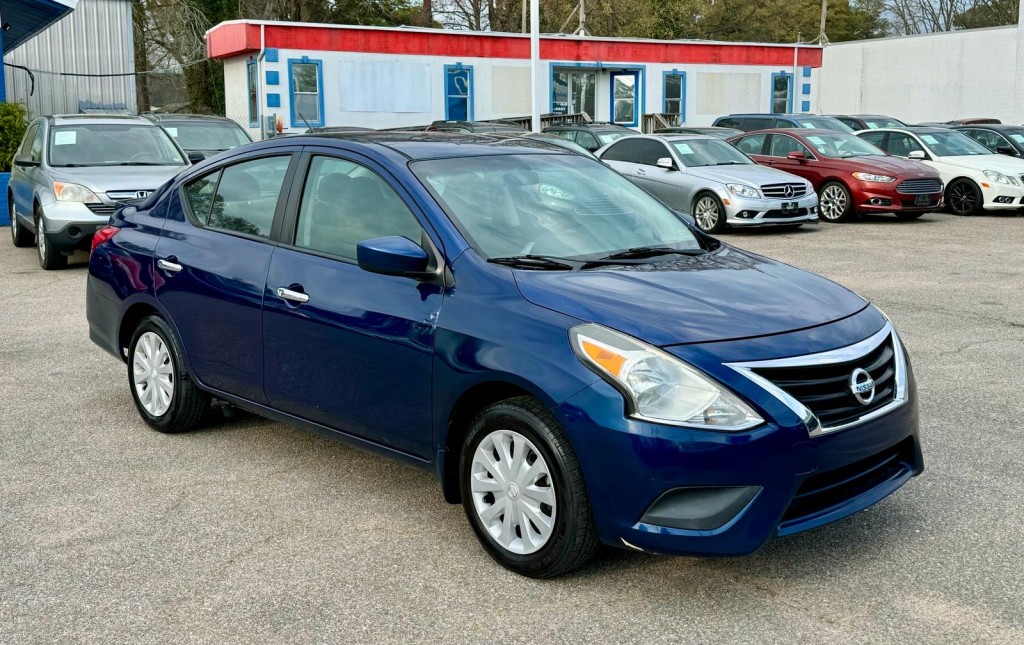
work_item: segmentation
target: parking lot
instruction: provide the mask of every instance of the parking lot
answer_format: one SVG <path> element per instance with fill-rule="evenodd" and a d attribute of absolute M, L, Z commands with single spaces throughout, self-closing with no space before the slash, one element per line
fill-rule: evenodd
<path fill-rule="evenodd" d="M 85 317 L 85 256 L 63 271 L 41 272 L 34 250 L 0 246 L 0 642 L 567 642 L 634 642 L 1021 643 L 1024 639 L 1024 439 L 1017 423 L 1024 370 L 1024 219 L 1010 216 L 965 218 L 934 214 L 907 223 L 881 216 L 846 225 L 821 225 L 787 233 L 759 232 L 724 235 L 725 241 L 824 274 L 871 299 L 892 317 L 909 349 L 920 389 L 926 473 L 873 508 L 815 531 L 772 542 L 750 557 L 720 559 L 668 558 L 605 549 L 583 570 L 551 582 L 522 578 L 492 563 L 475 539 L 459 506 L 446 505 L 432 476 L 280 424 L 241 414 L 187 435 L 160 435 L 143 425 L 129 397 L 124 366 L 89 342 Z"/>

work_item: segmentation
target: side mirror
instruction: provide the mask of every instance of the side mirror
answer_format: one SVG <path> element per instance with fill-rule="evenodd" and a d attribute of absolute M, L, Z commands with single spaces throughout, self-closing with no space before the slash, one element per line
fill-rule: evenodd
<path fill-rule="evenodd" d="M 908 159 L 915 160 L 922 160 L 926 159 L 926 155 L 924 151 L 920 150 L 915 150 L 910 152 L 907 156 Z"/>
<path fill-rule="evenodd" d="M 35 160 L 29 155 L 16 155 L 13 160 L 13 164 L 17 166 L 26 167 L 36 167 L 40 166 L 40 162 Z"/>
<path fill-rule="evenodd" d="M 792 160 L 802 161 L 806 161 L 807 158 L 804 152 L 800 151 L 792 151 L 786 154 L 786 158 Z"/>
<path fill-rule="evenodd" d="M 398 236 L 389 236 L 366 240 L 357 244 L 357 259 L 359 267 L 368 272 L 386 275 L 418 277 L 423 277 L 429 264 L 430 260 L 426 251 L 418 245 L 407 238 Z"/>
<path fill-rule="evenodd" d="M 190 163 L 194 165 L 204 161 L 206 157 L 204 153 L 200 151 L 191 151 L 187 153 L 187 157 Z"/>
<path fill-rule="evenodd" d="M 1016 151 L 1011 146 L 1001 145 L 996 147 L 996 153 L 1006 155 L 1013 156 L 1017 156 Z"/>
<path fill-rule="evenodd" d="M 676 170 L 676 166 L 673 160 L 669 157 L 663 157 L 656 160 L 656 166 L 667 170 Z"/>

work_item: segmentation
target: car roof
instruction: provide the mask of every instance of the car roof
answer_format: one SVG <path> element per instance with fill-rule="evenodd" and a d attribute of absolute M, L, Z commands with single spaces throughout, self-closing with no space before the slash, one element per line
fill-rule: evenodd
<path fill-rule="evenodd" d="M 579 122 L 581 123 L 559 124 L 545 127 L 544 130 L 581 128 L 588 129 L 630 129 L 623 125 L 604 122 Z"/>
<path fill-rule="evenodd" d="M 514 146 L 509 146 L 507 140 L 495 138 L 492 133 L 462 133 L 399 131 L 353 131 L 349 132 L 301 134 L 278 141 L 279 145 L 295 145 L 298 139 L 315 140 L 318 144 L 345 143 L 345 148 L 384 149 L 394 151 L 410 160 L 415 160 L 515 154 L 555 154 L 576 155 L 577 153 L 537 140 L 519 138 Z M 272 147 L 274 140 L 252 144 L 262 147 Z M 254 149 L 246 145 L 247 150 Z"/>
<path fill-rule="evenodd" d="M 834 130 L 819 128 L 769 128 L 754 131 L 746 132 L 741 135 L 737 135 L 737 137 L 753 134 L 767 133 L 778 134 L 784 134 L 793 135 L 799 137 L 804 137 L 818 135 L 823 135 L 830 136 L 840 134 L 851 134 L 848 132 L 842 132 Z"/>
<path fill-rule="evenodd" d="M 720 138 L 697 133 L 663 133 L 665 134 L 639 135 L 635 137 L 624 137 L 618 140 L 619 141 L 631 138 L 648 138 L 666 141 L 710 140 L 723 141 Z"/>
<path fill-rule="evenodd" d="M 762 118 L 766 117 L 789 118 L 807 118 L 811 117 L 818 118 L 832 118 L 825 115 L 821 115 L 809 113 L 736 113 L 736 114 L 725 115 L 729 117 L 753 117 Z"/>
<path fill-rule="evenodd" d="M 984 129 L 997 131 L 1024 130 L 1024 125 L 1006 124 L 964 124 L 952 126 L 952 129 Z"/>
<path fill-rule="evenodd" d="M 53 115 L 48 118 L 53 125 L 67 125 L 87 123 L 104 124 L 117 124 L 129 122 L 141 125 L 152 126 L 156 127 L 153 122 L 141 116 L 113 114 L 63 114 L 61 115 Z"/>
<path fill-rule="evenodd" d="M 211 121 L 237 123 L 229 118 L 216 115 L 184 114 L 173 113 L 148 113 L 141 116 L 154 121 L 189 121 L 193 120 L 200 121 Z"/>

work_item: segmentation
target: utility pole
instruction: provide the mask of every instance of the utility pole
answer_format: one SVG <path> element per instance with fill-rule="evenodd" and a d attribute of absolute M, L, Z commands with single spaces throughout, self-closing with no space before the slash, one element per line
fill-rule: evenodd
<path fill-rule="evenodd" d="M 527 29 L 528 3 L 529 0 L 522 0 L 521 6 L 522 10 L 521 27 L 522 33 L 527 33 Z"/>
<path fill-rule="evenodd" d="M 541 128 L 540 119 L 541 112 L 539 103 L 540 95 L 538 91 L 540 46 L 539 35 L 540 23 L 539 0 L 530 0 L 530 28 L 531 32 L 530 39 L 531 61 L 531 132 L 540 132 Z"/>
<path fill-rule="evenodd" d="M 826 32 L 826 25 L 828 4 L 828 0 L 822 0 L 819 32 L 818 37 L 818 43 L 823 46 L 829 44 Z"/>

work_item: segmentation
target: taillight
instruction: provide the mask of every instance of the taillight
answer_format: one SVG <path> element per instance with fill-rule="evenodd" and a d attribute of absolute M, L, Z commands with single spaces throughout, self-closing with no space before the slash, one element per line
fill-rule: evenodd
<path fill-rule="evenodd" d="M 93 237 L 91 245 L 91 252 L 95 250 L 97 246 L 111 239 L 118 233 L 120 229 L 114 226 L 106 226 L 96 231 Z"/>

